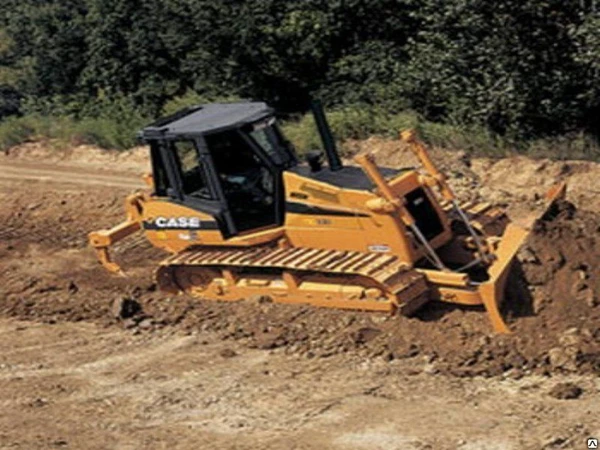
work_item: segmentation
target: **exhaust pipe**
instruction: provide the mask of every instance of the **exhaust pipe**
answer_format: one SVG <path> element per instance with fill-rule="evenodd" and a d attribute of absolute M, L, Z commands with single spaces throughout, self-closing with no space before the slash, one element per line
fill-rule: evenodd
<path fill-rule="evenodd" d="M 326 155 L 329 167 L 331 171 L 339 171 L 343 166 L 337 150 L 335 142 L 325 115 L 324 109 L 320 100 L 311 100 L 311 108 Z"/>

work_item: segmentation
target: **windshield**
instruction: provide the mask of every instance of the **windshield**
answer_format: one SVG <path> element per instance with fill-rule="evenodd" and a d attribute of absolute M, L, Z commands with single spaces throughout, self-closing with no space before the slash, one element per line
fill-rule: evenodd
<path fill-rule="evenodd" d="M 249 134 L 256 144 L 263 149 L 276 165 L 288 167 L 292 165 L 297 161 L 291 144 L 284 139 L 275 122 L 275 118 L 272 117 L 257 123 L 253 124 Z"/>

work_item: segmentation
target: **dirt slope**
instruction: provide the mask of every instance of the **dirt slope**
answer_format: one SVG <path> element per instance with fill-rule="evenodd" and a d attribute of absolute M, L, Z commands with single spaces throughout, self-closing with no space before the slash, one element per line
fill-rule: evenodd
<path fill-rule="evenodd" d="M 546 159 L 534 160 L 524 156 L 514 155 L 498 160 L 487 158 L 471 158 L 467 153 L 459 151 L 450 151 L 434 148 L 431 152 L 434 162 L 448 175 L 455 190 L 463 198 L 475 197 L 500 204 L 511 205 L 521 209 L 524 204 L 530 207 L 539 204 L 546 190 L 559 181 L 566 180 L 569 184 L 567 199 L 576 205 L 578 209 L 600 213 L 600 164 L 587 161 L 554 161 Z M 374 153 L 379 164 L 395 167 L 416 166 L 417 162 L 408 148 L 398 141 L 374 137 L 367 140 L 351 143 L 350 148 L 355 152 L 369 151 Z"/>
<path fill-rule="evenodd" d="M 5 313 L 21 318 L 30 317 L 53 321 L 57 318 L 110 320 L 110 301 L 119 295 L 135 297 L 145 312 L 135 320 L 150 316 L 154 327 L 173 325 L 190 330 L 198 329 L 217 331 L 227 338 L 240 340 L 251 347 L 269 348 L 284 347 L 286 351 L 312 357 L 351 352 L 390 359 L 419 357 L 428 361 L 438 370 L 458 375 L 497 375 L 511 370 L 516 377 L 528 372 L 542 373 L 564 371 L 600 374 L 600 278 L 597 270 L 600 254 L 598 213 L 582 211 L 568 203 L 539 223 L 520 256 L 521 262 L 509 287 L 508 317 L 513 317 L 514 336 L 504 337 L 492 335 L 486 315 L 482 311 L 432 304 L 412 319 L 374 314 L 324 310 L 301 306 L 244 303 L 236 304 L 202 302 L 184 297 L 166 298 L 155 290 L 151 277 L 153 264 L 163 256 L 144 242 L 142 235 L 117 245 L 116 254 L 130 270 L 130 278 L 122 279 L 100 271 L 86 246 L 87 231 L 112 225 L 121 219 L 122 190 L 110 187 L 115 179 L 122 180 L 124 176 L 89 173 L 87 177 L 71 173 L 61 179 L 62 189 L 48 192 L 44 183 L 28 187 L 28 196 L 17 190 L 6 194 L 0 220 L 5 224 L 0 255 L 7 263 L 7 282 L 0 289 L 7 299 L 1 307 Z M 466 164 L 460 155 L 441 155 L 440 159 L 459 183 L 476 175 L 469 171 L 462 172 L 463 178 L 456 178 L 457 164 Z M 76 190 L 69 183 L 86 178 L 86 190 Z M 529 211 L 536 207 L 537 199 L 531 199 L 519 205 Z M 105 183 L 101 196 L 94 192 L 96 183 Z M 68 173 L 68 167 L 57 165 L 55 170 Z M 380 152 L 378 157 L 389 163 Z M 471 188 L 472 195 L 480 194 Z"/>

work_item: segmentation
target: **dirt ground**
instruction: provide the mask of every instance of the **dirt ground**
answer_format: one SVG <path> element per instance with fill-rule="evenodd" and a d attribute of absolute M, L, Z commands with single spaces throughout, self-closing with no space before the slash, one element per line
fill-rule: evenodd
<path fill-rule="evenodd" d="M 541 207 L 543 191 L 561 178 L 569 181 L 568 200 L 539 223 L 521 253 L 509 290 L 508 314 L 514 334 L 495 336 L 483 311 L 427 305 L 417 318 L 390 317 L 379 314 L 324 310 L 302 306 L 265 304 L 251 301 L 228 304 L 161 295 L 152 281 L 152 269 L 163 256 L 138 235 L 117 245 L 115 256 L 128 271 L 128 278 L 114 277 L 100 269 L 86 243 L 86 233 L 120 221 L 124 196 L 142 184 L 137 175 L 147 168 L 144 149 L 115 154 L 86 147 L 58 152 L 46 144 L 28 144 L 0 156 L 0 384 L 0 448 L 133 448 L 457 449 L 539 449 L 586 448 L 586 438 L 600 435 L 600 204 L 600 166 L 591 163 L 536 161 L 518 157 L 499 161 L 469 159 L 465 154 L 434 151 L 435 158 L 451 176 L 454 187 L 464 197 L 480 196 L 499 204 L 511 204 L 515 217 Z M 372 140 L 359 144 L 375 151 L 379 162 L 393 166 L 412 165 L 404 149 L 387 141 Z M 116 317 L 130 306 L 130 318 Z"/>

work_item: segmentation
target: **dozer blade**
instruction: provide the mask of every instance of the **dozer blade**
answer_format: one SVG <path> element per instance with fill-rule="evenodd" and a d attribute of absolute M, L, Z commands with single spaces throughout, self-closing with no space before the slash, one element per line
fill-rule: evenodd
<path fill-rule="evenodd" d="M 513 262 L 517 252 L 528 236 L 536 221 L 544 216 L 554 205 L 557 201 L 564 198 L 566 193 L 566 183 L 562 182 L 552 187 L 546 194 L 547 204 L 543 213 L 538 216 L 533 216 L 517 224 L 513 222 L 507 226 L 495 254 L 496 259 L 488 269 L 489 280 L 481 284 L 478 289 L 480 295 L 494 329 L 497 333 L 510 333 L 510 329 L 505 322 L 500 312 L 500 307 L 503 302 L 506 283 Z"/>
<path fill-rule="evenodd" d="M 500 306 L 503 302 L 506 283 L 511 266 L 517 252 L 529 234 L 529 230 L 514 224 L 509 224 L 506 229 L 495 255 L 497 259 L 494 262 L 488 269 L 489 280 L 481 284 L 478 288 L 481 298 L 491 321 L 495 331 L 501 333 L 509 333 L 510 331 L 502 317 L 500 310 Z"/>

